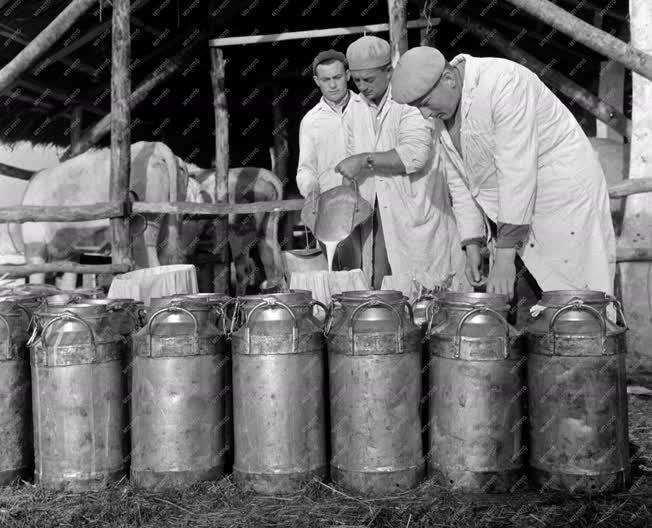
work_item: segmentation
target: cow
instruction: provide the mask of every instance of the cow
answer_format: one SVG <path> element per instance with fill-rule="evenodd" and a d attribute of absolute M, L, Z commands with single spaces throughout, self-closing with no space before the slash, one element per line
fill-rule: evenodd
<path fill-rule="evenodd" d="M 85 205 L 109 201 L 110 152 L 107 148 L 81 154 L 55 167 L 38 172 L 31 179 L 24 193 L 22 205 L 58 206 Z M 151 202 L 166 202 L 185 201 L 212 202 L 211 179 L 207 171 L 198 170 L 203 180 L 203 185 L 190 176 L 184 162 L 173 154 L 165 144 L 157 142 L 141 142 L 131 145 L 131 173 L 130 192 L 133 200 Z M 76 261 L 83 252 L 110 254 L 109 220 L 104 219 L 79 222 L 32 222 L 10 225 L 11 238 L 19 252 L 23 252 L 28 263 L 42 263 L 52 261 Z M 191 256 L 197 244 L 212 223 L 209 219 L 190 220 L 168 215 L 146 214 L 144 220 L 136 216 L 132 218 L 132 247 L 136 268 L 142 268 L 184 262 Z M 229 237 L 238 278 L 246 277 L 251 266 L 251 259 L 241 240 L 246 225 L 248 240 L 260 239 L 258 245 L 265 248 L 260 257 L 269 280 L 279 275 L 272 255 L 281 251 L 277 239 L 265 240 L 265 233 L 275 234 L 278 214 L 266 218 L 256 215 L 254 223 L 234 225 Z M 282 199 L 282 185 L 273 173 L 264 169 L 246 167 L 229 170 L 228 191 L 236 200 L 242 196 L 260 201 Z M 61 286 L 67 289 L 75 287 L 76 275 L 68 274 Z M 44 283 L 44 274 L 30 275 L 30 282 Z M 244 185 L 254 190 L 248 193 L 235 192 Z"/>

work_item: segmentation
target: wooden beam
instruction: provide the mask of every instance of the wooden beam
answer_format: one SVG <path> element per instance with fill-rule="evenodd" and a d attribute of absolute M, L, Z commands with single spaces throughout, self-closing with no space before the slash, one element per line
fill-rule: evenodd
<path fill-rule="evenodd" d="M 70 147 L 74 149 L 79 141 L 81 136 L 83 120 L 83 106 L 74 106 L 71 116 L 70 133 Z"/>
<path fill-rule="evenodd" d="M 0 208 L 0 223 L 48 222 L 70 222 L 96 220 L 121 217 L 125 215 L 125 205 L 119 202 L 103 202 L 90 205 L 72 205 L 64 207 L 60 206 L 23 205 Z"/>
<path fill-rule="evenodd" d="M 86 73 L 94 77 L 98 74 L 97 69 L 79 60 L 61 59 L 59 62 L 71 68 L 81 72 Z M 24 46 L 30 45 L 30 41 L 19 36 L 19 31 L 5 24 L 0 23 L 0 36 L 3 36 Z"/>
<path fill-rule="evenodd" d="M 401 55 L 407 51 L 408 47 L 408 42 L 406 14 L 406 0 L 387 0 L 389 17 L 389 32 L 391 49 L 392 65 L 395 66 Z"/>
<path fill-rule="evenodd" d="M 6 65 L 0 71 L 0 92 L 7 88 L 39 58 L 44 53 L 72 26 L 74 22 L 90 8 L 98 0 L 74 0 L 37 36 Z"/>
<path fill-rule="evenodd" d="M 229 149 L 229 119 L 225 89 L 225 64 L 222 50 L 218 48 L 210 48 L 211 62 L 211 77 L 213 92 L 213 102 L 215 121 L 215 184 L 214 193 L 215 203 L 228 205 L 229 198 L 228 193 Z M 228 217 L 223 216 L 215 218 L 215 247 L 218 251 L 219 262 L 213 266 L 213 284 L 215 293 L 229 293 L 230 288 L 230 268 L 228 256 L 228 229 Z"/>
<path fill-rule="evenodd" d="M 39 107 L 50 110 L 54 108 L 54 105 L 51 104 L 42 100 L 37 99 L 30 95 L 23 94 L 20 89 L 16 89 L 12 90 L 7 90 L 5 94 L 0 95 L 8 100 L 14 100 L 23 102 L 31 104 L 35 107 Z"/>
<path fill-rule="evenodd" d="M 628 68 L 651 80 L 652 80 L 652 55 L 639 50 L 604 31 L 598 29 L 547 0 L 507 0 L 512 4 L 522 9 L 531 15 L 545 22 L 554 28 L 570 36 L 575 40 L 596 51 L 614 60 L 623 64 Z"/>
<path fill-rule="evenodd" d="M 76 104 L 81 106 L 90 113 L 101 116 L 106 115 L 103 111 L 90 102 L 83 98 L 75 97 L 73 98 L 69 95 L 55 88 L 51 88 L 39 82 L 30 79 L 20 78 L 15 83 L 16 86 L 21 86 L 39 94 L 39 97 L 50 97 L 58 101 L 63 102 L 67 105 Z"/>
<path fill-rule="evenodd" d="M 619 183 L 609 186 L 609 198 L 620 198 L 637 194 L 652 192 L 652 178 L 636 178 L 625 180 Z"/>
<path fill-rule="evenodd" d="M 120 273 L 129 272 L 132 268 L 125 264 L 119 265 L 112 264 L 102 265 L 90 265 L 67 262 L 51 262 L 53 263 L 35 264 L 9 265 L 0 265 L 0 274 L 6 273 L 16 276 L 25 276 L 37 273 L 57 272 L 83 274 Z"/>
<path fill-rule="evenodd" d="M 327 37 L 341 35 L 349 35 L 363 33 L 375 33 L 389 31 L 389 23 L 360 26 L 354 26 L 325 29 L 278 33 L 277 34 L 257 35 L 218 38 L 209 40 L 209 46 L 214 47 L 223 47 L 235 45 L 257 44 L 264 43 Z M 428 27 L 428 21 L 424 19 L 420 19 L 407 22 L 407 29 Z M 439 19 L 431 19 L 430 24 L 432 26 L 439 24 Z"/>
<path fill-rule="evenodd" d="M 614 4 L 608 3 L 606 7 L 601 7 L 591 3 L 585 0 L 581 0 L 581 6 L 591 10 L 601 17 L 606 16 L 612 17 L 612 18 L 621 22 L 628 22 L 627 17 L 614 12 L 610 9 Z M 578 4 L 578 0 L 560 0 L 564 3 L 569 4 L 573 7 L 576 7 Z"/>
<path fill-rule="evenodd" d="M 112 58 L 111 81 L 111 150 L 110 173 L 110 200 L 128 203 L 131 161 L 130 150 L 131 146 L 129 97 L 131 93 L 131 85 L 129 68 L 131 53 L 130 22 L 130 0 L 113 0 L 112 23 Z M 128 217 L 110 219 L 112 264 L 133 265 L 130 238 L 130 223 Z"/>
<path fill-rule="evenodd" d="M 30 180 L 34 173 L 34 172 L 2 163 L 0 163 L 0 174 L 5 176 L 9 176 L 15 178 L 28 181 Z"/>
<path fill-rule="evenodd" d="M 195 216 L 205 216 L 209 217 L 218 215 L 241 214 L 250 214 L 270 212 L 293 211 L 300 211 L 304 205 L 304 199 L 293 199 L 289 200 L 270 201 L 247 203 L 228 203 L 204 204 L 185 202 L 160 202 L 156 203 L 144 202 L 132 202 L 132 213 L 173 214 L 181 214 Z"/>
<path fill-rule="evenodd" d="M 129 99 L 129 107 L 132 110 L 144 100 L 154 88 L 170 77 L 182 67 L 184 61 L 190 53 L 202 39 L 201 37 L 195 37 L 190 44 L 185 45 L 179 53 L 171 59 L 165 59 L 161 65 L 140 85 L 134 90 Z M 81 139 L 77 150 L 68 149 L 61 157 L 61 162 L 84 152 L 93 146 L 110 131 L 111 116 L 110 112 L 89 129 L 84 132 Z"/>
<path fill-rule="evenodd" d="M 528 67 L 552 87 L 564 94 L 580 106 L 624 136 L 631 137 L 631 121 L 620 112 L 563 75 L 558 72 L 532 55 L 521 49 L 496 32 L 469 18 L 450 11 L 437 8 L 433 10 L 441 17 L 459 26 L 469 30 L 475 34 L 488 44 L 497 49 L 507 57 Z"/>

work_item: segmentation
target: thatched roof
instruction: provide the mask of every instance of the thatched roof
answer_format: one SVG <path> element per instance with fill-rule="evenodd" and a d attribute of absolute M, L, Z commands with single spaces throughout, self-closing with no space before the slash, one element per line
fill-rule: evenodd
<path fill-rule="evenodd" d="M 132 0 L 132 89 L 201 32 L 211 37 L 245 35 L 387 22 L 387 1 L 264 0 Z M 82 105 L 85 129 L 110 110 L 111 6 L 109 0 L 100 0 L 95 8 L 87 13 L 9 90 L 0 95 L 0 141 L 27 141 L 69 146 L 72 108 Z M 331 46 L 344 50 L 359 35 L 225 48 L 227 97 L 230 115 L 231 166 L 247 164 L 269 167 L 268 149 L 272 144 L 272 100 L 279 96 L 289 140 L 291 169 L 296 166 L 298 125 L 302 116 L 318 99 L 308 66 L 316 53 Z M 175 153 L 202 166 L 209 166 L 214 151 L 212 95 L 208 46 L 203 36 L 178 73 L 157 88 L 132 114 L 132 140 L 160 140 L 166 142 Z M 555 59 L 553 67 L 596 94 L 600 57 L 579 44 L 570 45 L 569 38 L 517 11 L 505 0 L 476 0 L 469 2 L 438 0 L 436 6 L 453 8 L 482 20 L 545 62 Z M 0 0 L 0 65 L 8 62 L 68 4 L 68 0 Z M 437 44 L 449 57 L 462 51 L 481 56 L 498 56 L 496 51 L 471 34 L 460 35 L 460 29 L 442 21 L 437 33 Z M 627 0 L 609 3 L 602 28 L 617 33 L 625 24 Z M 595 2 L 583 2 L 575 14 L 592 23 L 597 10 Z M 420 18 L 424 0 L 408 2 L 408 19 Z M 595 120 L 576 106 L 572 108 L 590 132 Z M 419 31 L 410 33 L 410 46 L 419 45 Z M 577 2 L 561 0 L 557 3 L 570 10 Z"/>

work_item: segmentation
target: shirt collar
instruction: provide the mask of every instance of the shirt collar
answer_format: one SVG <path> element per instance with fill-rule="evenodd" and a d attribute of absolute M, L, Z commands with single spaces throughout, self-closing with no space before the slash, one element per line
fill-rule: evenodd
<path fill-rule="evenodd" d="M 347 107 L 350 103 L 353 97 L 354 93 L 350 90 L 348 90 L 348 98 L 346 102 L 343 106 L 339 107 L 335 107 L 328 102 L 322 95 L 319 105 L 322 110 L 339 114 L 343 114 Z"/>

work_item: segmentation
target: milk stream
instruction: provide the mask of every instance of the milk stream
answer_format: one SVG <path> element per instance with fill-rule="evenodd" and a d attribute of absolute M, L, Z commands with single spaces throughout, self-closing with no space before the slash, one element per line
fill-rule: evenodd
<path fill-rule="evenodd" d="M 322 240 L 321 242 L 323 243 L 326 249 L 328 264 L 328 270 L 329 272 L 333 271 L 332 266 L 333 261 L 335 252 L 338 245 L 342 240 L 336 240 L 332 241 Z"/>

